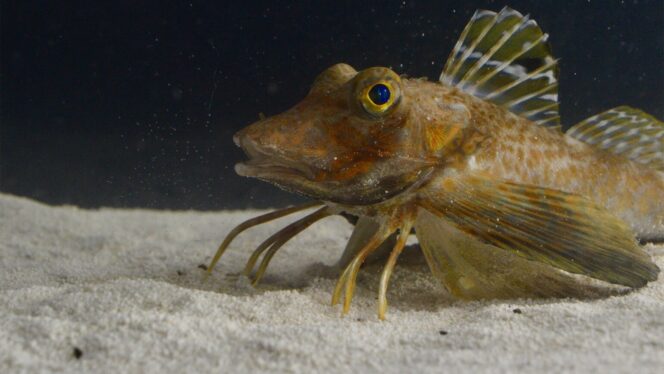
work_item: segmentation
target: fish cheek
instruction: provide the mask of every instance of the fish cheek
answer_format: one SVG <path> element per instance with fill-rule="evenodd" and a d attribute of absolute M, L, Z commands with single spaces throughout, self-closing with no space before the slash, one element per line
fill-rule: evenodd
<path fill-rule="evenodd" d="M 317 126 L 321 130 L 315 140 L 311 139 L 310 148 L 315 150 L 319 161 L 312 182 L 316 184 L 316 189 L 323 199 L 345 204 L 360 205 L 370 204 L 382 201 L 403 191 L 415 182 L 420 174 L 420 166 L 404 165 L 404 157 L 399 157 L 403 151 L 402 146 L 405 132 L 402 128 L 403 116 L 393 116 L 380 120 L 369 120 L 361 118 L 352 112 L 328 116 L 322 119 Z"/>
<path fill-rule="evenodd" d="M 324 149 L 326 154 L 327 162 L 326 167 L 322 171 L 321 180 L 323 177 L 331 180 L 340 180 L 347 179 L 344 175 L 351 169 L 355 169 L 362 157 L 358 157 L 363 151 L 364 147 L 363 140 L 367 135 L 353 125 L 351 117 L 345 116 L 329 122 L 325 125 L 324 135 L 317 140 L 316 145 L 319 149 Z"/>

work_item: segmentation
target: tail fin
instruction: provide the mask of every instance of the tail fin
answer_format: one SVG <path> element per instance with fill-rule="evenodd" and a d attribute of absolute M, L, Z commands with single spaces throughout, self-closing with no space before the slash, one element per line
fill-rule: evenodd
<path fill-rule="evenodd" d="M 591 117 L 579 123 L 568 130 L 566 134 L 585 143 L 593 145 L 617 155 L 622 155 L 636 162 L 643 164 L 660 171 L 664 172 L 664 123 L 650 115 L 640 110 L 626 106 L 620 106 Z"/>

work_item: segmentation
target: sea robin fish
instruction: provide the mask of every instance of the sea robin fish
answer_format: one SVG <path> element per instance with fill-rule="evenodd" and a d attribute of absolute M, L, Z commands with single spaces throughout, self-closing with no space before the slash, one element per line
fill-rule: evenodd
<path fill-rule="evenodd" d="M 348 312 L 360 266 L 372 252 L 389 252 L 379 285 L 379 318 L 385 318 L 387 283 L 409 235 L 415 234 L 432 272 L 454 296 L 464 299 L 530 297 L 562 297 L 574 295 L 579 279 L 570 272 L 635 289 L 657 279 L 659 269 L 637 242 L 664 240 L 664 124 L 644 112 L 623 105 L 592 117 L 563 132 L 558 111 L 557 60 L 552 57 L 546 37 L 535 21 L 507 7 L 498 13 L 482 10 L 474 14 L 451 53 L 438 82 L 403 77 L 388 68 L 376 67 L 358 71 L 346 64 L 336 64 L 318 75 L 308 95 L 290 110 L 256 122 L 236 134 L 234 140 L 250 159 L 235 166 L 238 174 L 267 181 L 287 190 L 313 198 L 316 202 L 272 212 L 241 223 L 224 240 L 209 266 L 210 271 L 233 239 L 244 229 L 318 205 L 319 209 L 287 226 L 258 245 L 244 271 L 250 276 L 259 258 L 263 256 L 253 282 L 260 280 L 273 256 L 283 244 L 318 220 L 337 213 L 356 218 L 355 228 L 339 264 L 341 273 L 331 299 L 335 305 L 345 293 L 343 312 Z"/>

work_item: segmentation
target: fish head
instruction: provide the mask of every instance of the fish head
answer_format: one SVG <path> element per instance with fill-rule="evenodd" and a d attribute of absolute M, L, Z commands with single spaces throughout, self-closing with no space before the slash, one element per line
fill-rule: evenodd
<path fill-rule="evenodd" d="M 234 137 L 234 142 L 244 150 L 250 160 L 236 165 L 236 172 L 242 176 L 255 177 L 272 183 L 286 190 L 298 193 L 320 200 L 349 205 L 366 205 L 378 203 L 396 196 L 422 180 L 434 168 L 431 160 L 423 151 L 418 116 L 413 116 L 405 92 L 403 79 L 389 68 L 375 67 L 358 72 L 349 65 L 337 64 L 327 69 L 317 77 L 308 95 L 299 103 L 285 112 L 260 120 L 241 130 Z"/>

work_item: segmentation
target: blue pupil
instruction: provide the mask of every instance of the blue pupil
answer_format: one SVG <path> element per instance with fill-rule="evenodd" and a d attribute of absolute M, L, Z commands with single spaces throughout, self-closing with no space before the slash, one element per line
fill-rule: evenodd
<path fill-rule="evenodd" d="M 370 89 L 369 93 L 369 97 L 372 102 L 377 105 L 382 105 L 388 102 L 390 98 L 390 91 L 388 87 L 383 84 L 376 84 Z"/>

